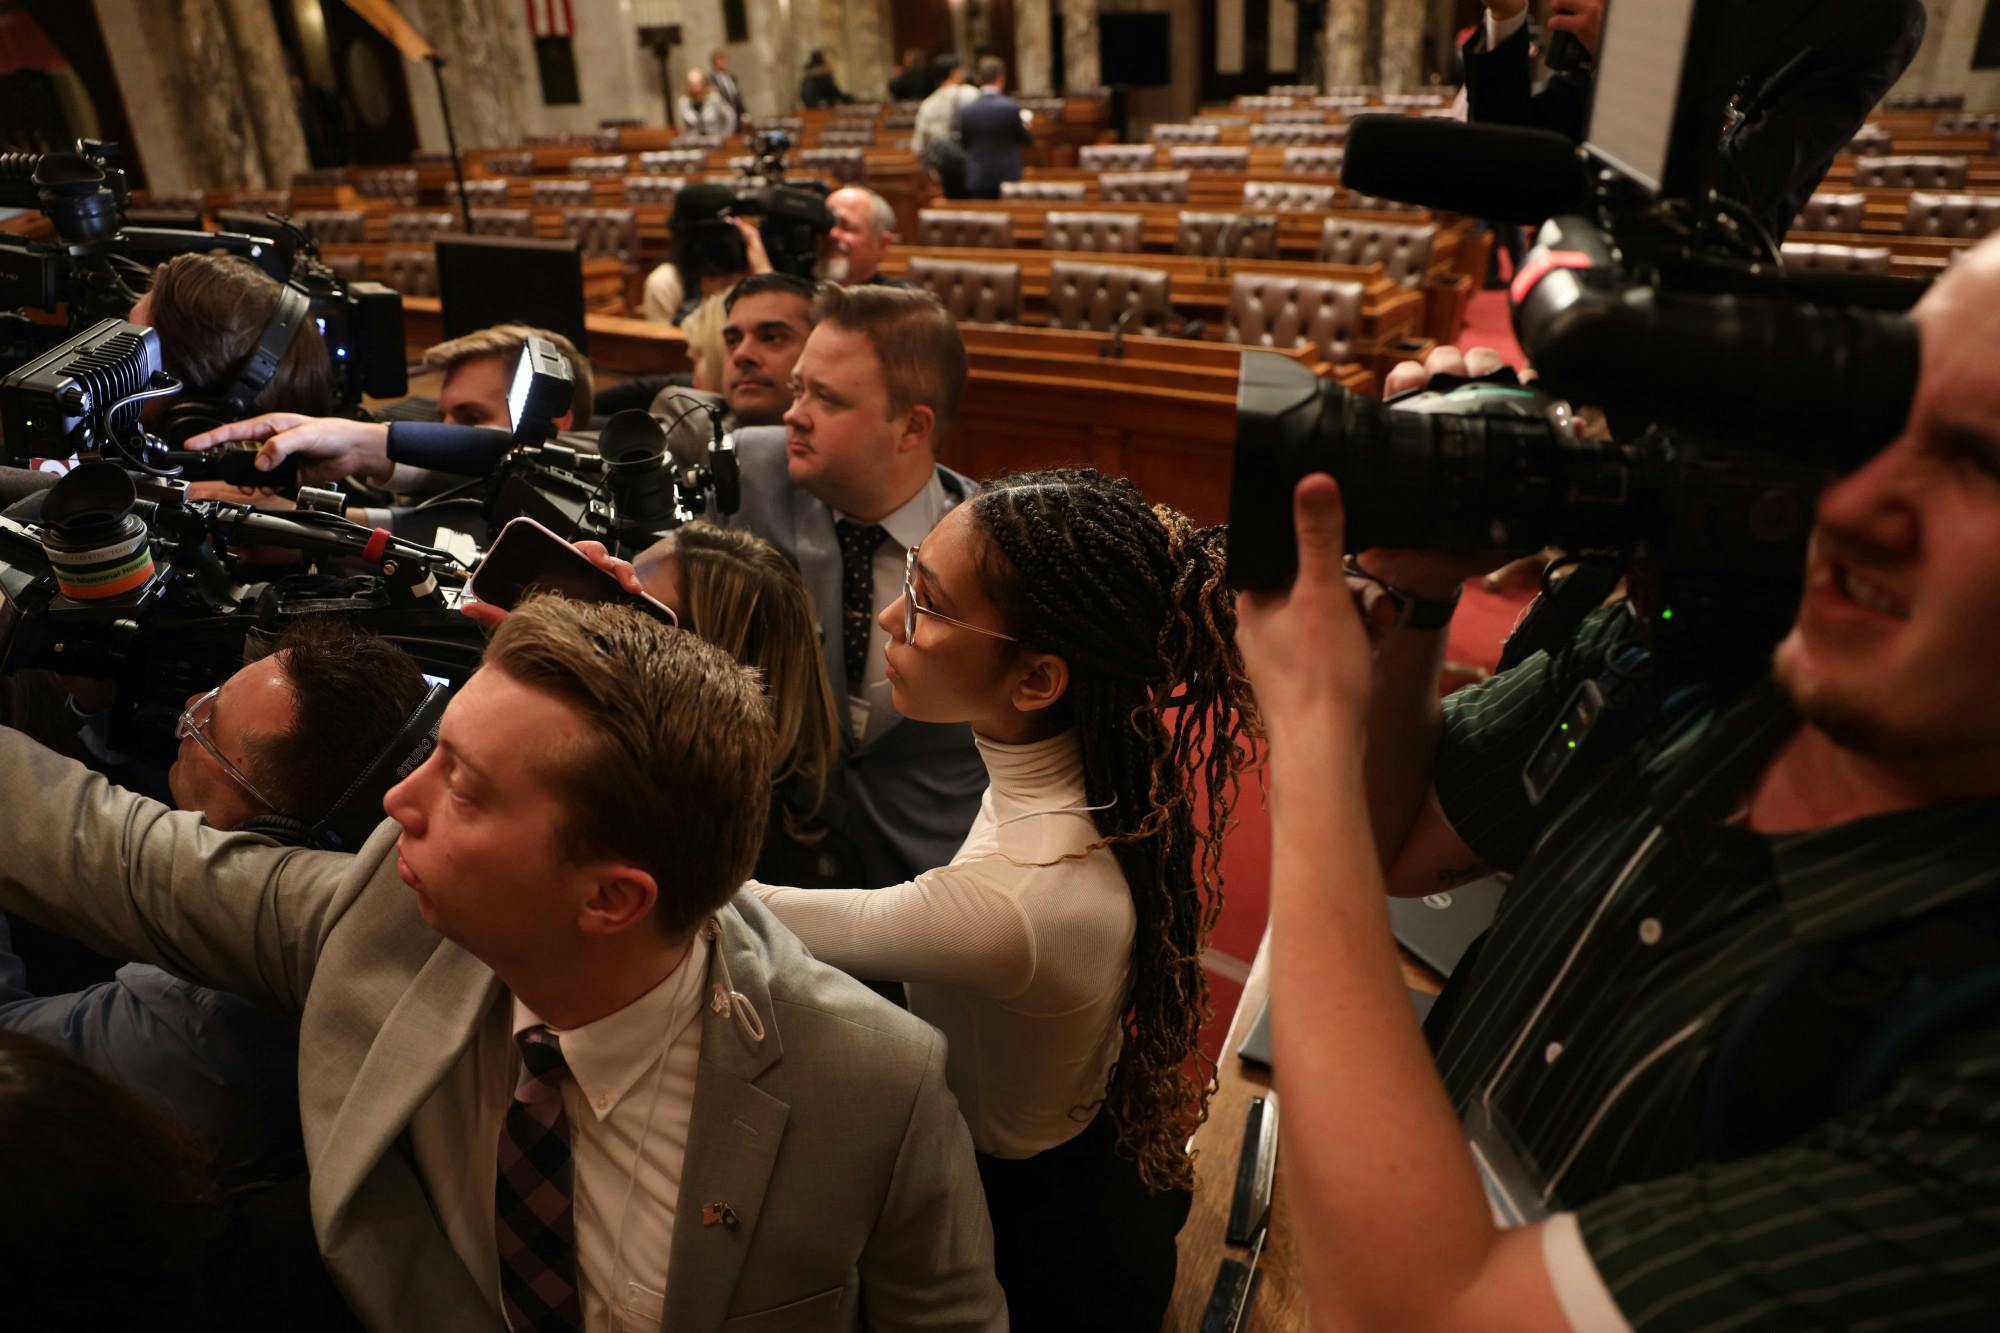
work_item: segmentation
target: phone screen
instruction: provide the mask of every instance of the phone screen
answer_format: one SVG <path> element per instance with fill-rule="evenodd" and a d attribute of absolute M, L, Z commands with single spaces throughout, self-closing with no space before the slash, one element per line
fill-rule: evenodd
<path fill-rule="evenodd" d="M 636 606 L 669 624 L 676 623 L 671 610 L 653 599 L 628 592 L 613 575 L 592 563 L 587 557 L 543 525 L 523 516 L 507 522 L 472 576 L 469 587 L 478 600 L 510 610 L 534 590 L 550 592 L 581 601 L 611 601 Z"/>

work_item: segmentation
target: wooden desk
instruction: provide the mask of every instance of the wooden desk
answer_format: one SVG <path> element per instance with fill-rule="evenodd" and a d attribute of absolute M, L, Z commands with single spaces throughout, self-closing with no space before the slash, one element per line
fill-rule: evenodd
<path fill-rule="evenodd" d="M 628 374 L 655 374 L 681 372 L 691 368 L 685 341 L 678 328 L 641 319 L 587 312 L 586 323 L 589 345 L 585 353 L 594 365 Z M 406 346 L 414 356 L 443 339 L 441 302 L 435 297 L 404 297 L 404 329 Z"/>

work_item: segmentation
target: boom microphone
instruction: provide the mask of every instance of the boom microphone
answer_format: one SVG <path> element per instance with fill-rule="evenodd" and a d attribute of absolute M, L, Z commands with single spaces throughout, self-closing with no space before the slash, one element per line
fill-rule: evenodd
<path fill-rule="evenodd" d="M 1356 117 L 1350 124 L 1342 164 L 1342 184 L 1350 190 L 1492 221 L 1534 224 L 1559 214 L 1583 210 L 1589 174 L 1577 146 L 1559 133 L 1519 127 L 1469 124 L 1440 118 L 1375 114 Z"/>
<path fill-rule="evenodd" d="M 449 423 L 398 421 L 389 424 L 387 454 L 392 462 L 469 476 L 486 476 L 516 443 L 511 432 L 488 427 L 463 426 Z"/>

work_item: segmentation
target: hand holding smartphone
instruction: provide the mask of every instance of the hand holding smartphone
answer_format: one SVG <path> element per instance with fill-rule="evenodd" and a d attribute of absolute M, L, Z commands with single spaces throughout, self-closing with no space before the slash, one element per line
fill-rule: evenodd
<path fill-rule="evenodd" d="M 606 601 L 636 607 L 669 626 L 678 627 L 673 610 L 646 593 L 629 590 L 613 574 L 545 526 L 527 517 L 516 517 L 503 527 L 470 579 L 469 588 L 480 603 L 507 612 L 532 592 L 545 591 L 582 601 Z"/>

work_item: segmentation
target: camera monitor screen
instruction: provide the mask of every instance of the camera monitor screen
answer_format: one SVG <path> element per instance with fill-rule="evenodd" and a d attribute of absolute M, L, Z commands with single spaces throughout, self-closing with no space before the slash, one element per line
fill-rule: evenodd
<path fill-rule="evenodd" d="M 1629 2 L 1606 6 L 1587 144 L 1596 155 L 1657 194 L 1667 187 L 1670 149 L 1682 90 L 1682 77 L 1699 0 Z"/>
<path fill-rule="evenodd" d="M 523 323 L 564 334 L 581 350 L 587 350 L 581 253 L 574 242 L 500 237 L 455 236 L 436 239 L 437 272 L 444 338 L 451 339 L 500 323 Z"/>

